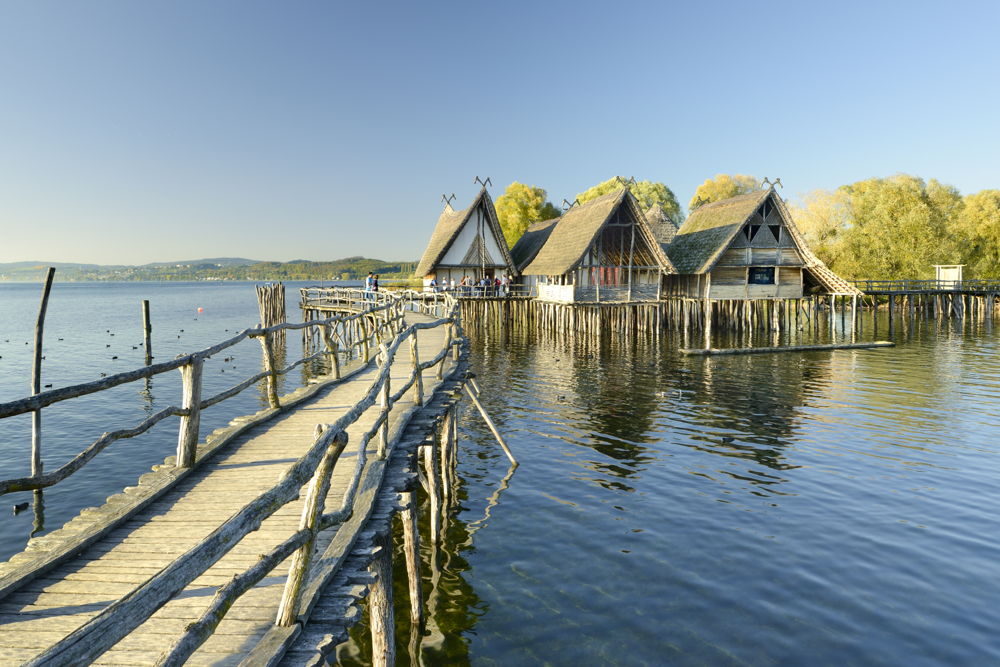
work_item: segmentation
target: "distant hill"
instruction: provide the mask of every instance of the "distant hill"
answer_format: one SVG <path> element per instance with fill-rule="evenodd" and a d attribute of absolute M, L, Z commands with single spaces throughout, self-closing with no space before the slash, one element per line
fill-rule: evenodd
<path fill-rule="evenodd" d="M 205 259 L 189 260 L 173 262 L 158 262 L 146 264 L 141 266 L 149 267 L 191 266 L 194 265 L 198 266 L 213 265 L 222 267 L 243 266 L 260 263 L 260 260 L 255 260 L 243 258 L 207 258 Z"/>
<path fill-rule="evenodd" d="M 211 258 L 164 263 L 153 263 L 139 266 L 129 265 L 105 265 L 33 262 L 0 263 L 0 281 L 37 282 L 43 280 L 47 266 L 56 266 L 56 281 L 201 281 L 241 280 L 258 281 L 296 280 L 353 280 L 362 278 L 371 270 L 385 279 L 410 278 L 415 270 L 416 261 L 392 262 L 361 257 L 351 257 L 339 260 L 321 261 L 296 260 L 291 262 L 273 262 L 236 258 Z"/>

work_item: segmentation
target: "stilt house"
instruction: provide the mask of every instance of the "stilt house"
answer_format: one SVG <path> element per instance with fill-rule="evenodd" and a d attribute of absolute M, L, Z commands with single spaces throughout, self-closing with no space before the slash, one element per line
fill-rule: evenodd
<path fill-rule="evenodd" d="M 665 295 L 697 298 L 728 299 L 798 298 L 812 294 L 861 294 L 853 286 L 832 272 L 807 246 L 780 197 L 772 188 L 702 205 L 691 213 L 666 249 L 678 273 L 665 278 Z"/>
<path fill-rule="evenodd" d="M 662 275 L 673 272 L 673 267 L 649 226 L 635 198 L 624 188 L 585 203 L 573 206 L 558 218 L 533 224 L 510 251 L 523 281 L 536 292 L 539 300 L 565 303 L 611 301 L 642 301 L 659 299 Z"/>
<path fill-rule="evenodd" d="M 442 212 L 429 242 L 415 272 L 417 277 L 423 278 L 425 287 L 435 278 L 440 286 L 448 285 L 452 279 L 458 285 L 464 276 L 476 281 L 484 277 L 491 279 L 505 274 L 511 276 L 515 275 L 515 267 L 498 220 L 494 204 L 485 187 L 480 190 L 470 207 L 456 212 L 448 203 Z"/>

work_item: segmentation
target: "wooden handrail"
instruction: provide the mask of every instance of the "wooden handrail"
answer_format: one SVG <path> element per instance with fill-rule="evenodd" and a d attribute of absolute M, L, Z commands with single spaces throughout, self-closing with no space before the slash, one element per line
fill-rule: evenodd
<path fill-rule="evenodd" d="M 208 569 L 279 508 L 299 497 L 299 489 L 311 479 L 299 529 L 248 569 L 220 589 L 203 615 L 188 627 L 156 664 L 181 665 L 213 632 L 234 602 L 288 556 L 294 554 L 276 625 L 294 624 L 303 582 L 309 579 L 312 545 L 317 532 L 351 517 L 358 487 L 367 462 L 367 443 L 379 432 L 378 456 L 383 459 L 389 455 L 388 423 L 393 405 L 400 396 L 390 394 L 390 376 L 394 357 L 404 341 L 410 344 L 410 372 L 401 392 L 415 386 L 415 403 L 422 401 L 422 372 L 439 363 L 442 368 L 450 349 L 455 349 L 461 332 L 456 300 L 444 301 L 451 309 L 448 316 L 428 323 L 416 323 L 403 328 L 403 301 L 402 297 L 368 335 L 374 336 L 388 330 L 395 335 L 379 344 L 380 370 L 357 402 L 326 429 L 319 428 L 311 448 L 292 465 L 272 487 L 261 494 L 179 558 L 27 664 L 32 665 L 90 662 L 105 652 Z M 246 382 L 209 399 L 201 400 L 199 375 L 206 355 L 192 354 L 181 359 L 186 362 L 177 366 L 186 375 L 182 408 L 168 407 L 133 429 L 105 434 L 100 440 L 49 477 L 60 475 L 71 464 L 77 469 L 115 439 L 139 434 L 170 415 L 180 414 L 183 422 L 179 434 L 178 458 L 193 456 L 200 410 L 236 393 Z M 338 509 L 323 514 L 323 504 L 337 460 L 347 444 L 346 429 L 379 401 L 379 415 L 359 445 L 356 466 Z M 449 330 L 442 350 L 429 361 L 421 363 L 416 350 L 417 331 L 445 326 Z M 255 379 L 281 372 L 272 365 Z M 267 341 L 270 332 L 260 329 L 255 333 Z M 367 329 L 364 316 L 356 321 Z"/>
<path fill-rule="evenodd" d="M 97 392 L 180 368 L 182 375 L 182 408 L 171 406 L 133 427 L 104 434 L 75 457 L 51 473 L 38 476 L 0 480 L 0 495 L 12 492 L 47 488 L 65 479 L 80 469 L 98 453 L 117 440 L 139 435 L 169 416 L 181 416 L 176 461 L 177 467 L 189 467 L 194 461 L 200 426 L 200 411 L 233 397 L 264 378 L 268 378 L 268 396 L 272 407 L 277 407 L 276 378 L 326 353 L 319 353 L 305 357 L 284 368 L 273 368 L 273 355 L 264 354 L 268 369 L 251 377 L 216 395 L 205 399 L 201 398 L 201 370 L 206 359 L 250 337 L 259 338 L 267 351 L 265 343 L 276 331 L 288 329 L 293 330 L 318 325 L 329 327 L 356 321 L 361 323 L 366 339 L 355 344 L 365 346 L 365 360 L 367 364 L 370 338 L 403 320 L 401 304 L 405 298 L 384 296 L 382 305 L 376 304 L 368 311 L 299 323 L 285 323 L 266 328 L 248 329 L 226 340 L 197 352 L 181 355 L 173 360 L 121 373 L 96 381 L 53 390 L 18 400 L 0 404 L 0 418 L 36 411 L 48 405 Z M 379 326 L 369 332 L 365 321 L 371 314 L 396 309 L 391 318 L 379 322 Z M 436 322 L 412 324 L 422 329 L 437 326 Z M 339 379 L 339 363 L 336 363 L 335 379 Z"/>

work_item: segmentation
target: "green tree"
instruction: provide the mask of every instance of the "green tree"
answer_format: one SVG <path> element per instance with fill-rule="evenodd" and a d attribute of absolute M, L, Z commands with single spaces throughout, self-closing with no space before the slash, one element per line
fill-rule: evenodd
<path fill-rule="evenodd" d="M 840 187 L 837 192 L 817 192 L 807 197 L 804 206 L 794 210 L 793 217 L 811 244 L 812 249 L 836 272 L 848 278 L 902 279 L 932 277 L 934 264 L 956 263 L 959 258 L 959 241 L 952 229 L 955 219 L 963 209 L 962 199 L 956 189 L 933 180 L 929 182 L 914 176 L 899 174 L 886 178 L 873 178 Z"/>
<path fill-rule="evenodd" d="M 834 191 L 816 190 L 806 195 L 802 206 L 790 205 L 790 210 L 794 223 L 805 239 L 810 249 L 831 266 L 836 264 L 840 253 L 844 236 L 851 226 L 849 199 L 847 193 L 841 190 Z"/>
<path fill-rule="evenodd" d="M 644 211 L 655 205 L 659 205 L 670 219 L 680 224 L 681 218 L 680 206 L 674 194 L 664 183 L 647 181 L 629 182 L 629 189 Z M 596 185 L 577 195 L 576 199 L 582 204 L 598 197 L 621 189 L 625 180 L 617 176 Z"/>
<path fill-rule="evenodd" d="M 495 205 L 499 221 L 508 245 L 512 247 L 532 223 L 557 217 L 562 214 L 557 207 L 547 200 L 547 192 L 541 188 L 520 183 L 515 181 L 508 186 L 503 194 L 496 200 Z"/>
<path fill-rule="evenodd" d="M 721 200 L 752 192 L 759 189 L 759 183 L 757 178 L 753 176 L 742 174 L 731 175 L 727 174 L 717 174 L 714 178 L 705 180 L 696 190 L 687 208 L 692 211 L 703 204 Z"/>
<path fill-rule="evenodd" d="M 966 276 L 978 278 L 1000 278 L 1000 190 L 984 190 L 964 197 L 962 206 L 956 213 L 952 227 L 956 237 L 956 241 L 963 250 L 959 262 L 967 264 Z"/>

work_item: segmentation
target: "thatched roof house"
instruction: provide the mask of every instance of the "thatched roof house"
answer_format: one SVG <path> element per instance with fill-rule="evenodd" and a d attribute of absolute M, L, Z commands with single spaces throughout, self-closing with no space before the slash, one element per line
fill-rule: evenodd
<path fill-rule="evenodd" d="M 526 283 L 537 288 L 539 299 L 564 302 L 645 300 L 658 298 L 662 274 L 673 272 L 673 267 L 649 226 L 634 197 L 624 188 L 571 208 L 558 218 L 533 224 L 511 250 L 511 254 Z"/>
<path fill-rule="evenodd" d="M 667 248 L 667 252 L 678 273 L 667 278 L 666 293 L 674 295 L 719 299 L 797 298 L 812 293 L 859 295 L 859 291 L 831 271 L 808 247 L 774 187 L 703 205 L 692 211 Z"/>
<path fill-rule="evenodd" d="M 515 268 L 505 239 L 499 223 L 493 201 L 484 186 L 468 208 L 456 212 L 448 203 L 440 216 L 434 231 L 415 272 L 416 276 L 424 279 L 427 286 L 433 278 L 442 287 L 454 279 L 457 284 L 464 276 L 476 281 L 484 277 L 491 278 L 504 274 L 514 275 Z"/>

